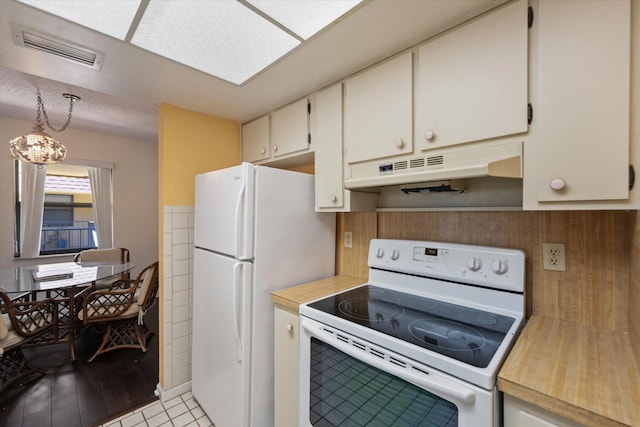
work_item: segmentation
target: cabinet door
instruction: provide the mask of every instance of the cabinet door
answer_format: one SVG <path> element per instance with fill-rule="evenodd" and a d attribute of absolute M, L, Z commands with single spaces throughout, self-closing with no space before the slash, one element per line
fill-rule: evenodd
<path fill-rule="evenodd" d="M 315 167 L 315 191 L 316 211 L 323 211 L 327 212 L 371 210 L 375 209 L 378 195 L 374 193 L 354 192 L 344 189 L 344 163 L 342 134 L 343 98 L 342 84 L 337 84 L 316 94 L 314 107 L 315 125 L 312 129 L 312 138 L 314 143 Z"/>
<path fill-rule="evenodd" d="M 503 402 L 504 426 L 511 427 L 579 427 L 582 425 L 557 415 L 505 394 Z"/>
<path fill-rule="evenodd" d="M 299 341 L 299 317 L 292 313 L 276 307 L 274 311 L 274 381 L 275 426 L 298 426 L 298 414 L 299 408 L 298 391 Z"/>
<path fill-rule="evenodd" d="M 538 99 L 535 108 L 534 126 L 537 130 L 537 180 L 536 185 L 538 201 L 582 201 L 629 199 L 629 167 L 630 39 L 630 1 L 590 0 L 586 1 L 556 0 L 539 2 L 536 19 L 538 26 Z"/>
<path fill-rule="evenodd" d="M 305 98 L 271 113 L 271 151 L 273 158 L 308 149 L 309 145 L 309 123 L 308 100 Z"/>
<path fill-rule="evenodd" d="M 528 47 L 527 1 L 518 1 L 428 42 L 419 49 L 416 89 L 415 140 L 416 149 L 424 150 L 526 132 L 528 128 L 527 115 L 527 87 Z"/>
<path fill-rule="evenodd" d="M 409 52 L 353 77 L 345 82 L 344 139 L 347 162 L 351 163 L 379 158 L 383 158 L 412 152 L 411 118 L 412 114 L 412 54 Z"/>
<path fill-rule="evenodd" d="M 337 208 L 343 206 L 343 176 L 342 135 L 342 84 L 338 84 L 317 93 L 315 106 L 316 128 L 313 136 L 315 145 L 315 182 L 316 208 Z"/>
<path fill-rule="evenodd" d="M 270 158 L 269 141 L 269 116 L 267 115 L 242 125 L 242 159 L 246 162 L 254 162 Z"/>

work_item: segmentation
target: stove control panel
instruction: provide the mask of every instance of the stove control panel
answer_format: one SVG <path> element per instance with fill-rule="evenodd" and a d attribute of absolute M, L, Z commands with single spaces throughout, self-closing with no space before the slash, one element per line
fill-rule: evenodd
<path fill-rule="evenodd" d="M 435 247 L 429 247 L 415 246 L 413 249 L 413 260 L 420 262 L 439 263 L 446 264 L 448 260 L 448 256 L 449 252 L 447 249 L 442 249 Z"/>
<path fill-rule="evenodd" d="M 525 255 L 522 251 L 512 249 L 438 242 L 382 239 L 373 239 L 370 244 L 369 255 L 369 267 L 459 282 L 466 283 L 519 292 L 524 292 Z"/>

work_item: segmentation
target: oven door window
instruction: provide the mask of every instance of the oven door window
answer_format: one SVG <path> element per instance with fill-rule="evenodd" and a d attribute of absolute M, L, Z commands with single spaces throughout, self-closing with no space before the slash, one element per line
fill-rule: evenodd
<path fill-rule="evenodd" d="M 315 338 L 311 338 L 310 397 L 309 420 L 314 427 L 335 426 L 441 426 L 454 427 L 458 426 L 458 409 L 454 404 L 392 375 L 358 360 Z"/>

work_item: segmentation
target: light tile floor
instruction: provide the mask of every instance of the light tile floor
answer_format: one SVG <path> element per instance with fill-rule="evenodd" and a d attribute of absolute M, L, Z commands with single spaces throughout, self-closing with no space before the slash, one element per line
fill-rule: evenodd
<path fill-rule="evenodd" d="M 159 400 L 97 427 L 210 427 L 215 427 L 198 404 L 193 398 L 191 392 L 189 392 L 162 403 Z"/>

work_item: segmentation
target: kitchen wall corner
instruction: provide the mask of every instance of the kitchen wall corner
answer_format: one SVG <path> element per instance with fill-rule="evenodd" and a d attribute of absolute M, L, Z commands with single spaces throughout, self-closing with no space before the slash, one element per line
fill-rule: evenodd
<path fill-rule="evenodd" d="M 369 244 L 370 240 L 377 237 L 377 216 L 376 212 L 356 212 L 352 213 L 337 213 L 336 220 L 336 274 L 352 275 L 357 277 L 368 278 L 368 271 L 367 260 Z M 352 248 L 346 248 L 344 244 L 344 235 L 345 231 L 352 232 Z"/>

